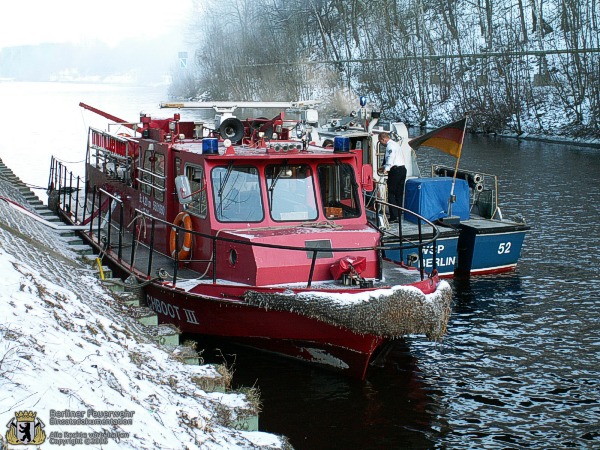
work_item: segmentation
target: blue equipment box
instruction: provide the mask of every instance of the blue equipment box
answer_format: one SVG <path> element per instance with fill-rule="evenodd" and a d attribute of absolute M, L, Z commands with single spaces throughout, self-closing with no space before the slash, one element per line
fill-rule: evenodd
<path fill-rule="evenodd" d="M 414 212 L 433 222 L 433 221 L 450 216 L 448 213 L 449 201 L 453 178 L 449 177 L 432 177 L 430 178 L 416 178 L 407 180 L 405 186 L 405 194 L 404 207 L 410 211 Z M 457 216 L 462 220 L 468 220 L 470 217 L 470 196 L 468 182 L 463 179 L 456 179 L 454 191 L 456 198 L 456 202 L 452 204 L 452 216 Z M 409 213 L 405 213 L 404 218 L 410 222 L 417 223 L 417 218 Z"/>

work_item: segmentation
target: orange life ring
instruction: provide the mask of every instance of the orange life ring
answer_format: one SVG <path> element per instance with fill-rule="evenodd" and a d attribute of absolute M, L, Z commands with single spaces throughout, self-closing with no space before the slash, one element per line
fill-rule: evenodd
<path fill-rule="evenodd" d="M 183 243 L 181 249 L 177 249 L 177 232 L 176 228 L 172 228 L 170 234 L 170 248 L 171 256 L 180 260 L 186 260 L 190 254 L 192 243 L 192 233 L 188 232 L 193 230 L 191 216 L 186 212 L 182 210 L 176 217 L 173 223 L 174 226 L 179 227 L 183 225 L 185 229 Z"/>

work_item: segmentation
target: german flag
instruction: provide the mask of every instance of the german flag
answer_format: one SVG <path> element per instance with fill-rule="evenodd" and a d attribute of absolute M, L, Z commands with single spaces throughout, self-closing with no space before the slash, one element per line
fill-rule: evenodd
<path fill-rule="evenodd" d="M 440 150 L 459 159 L 461 153 L 466 127 L 467 117 L 460 120 L 441 127 L 423 135 L 409 140 L 409 145 L 416 150 L 422 146 L 432 147 Z"/>

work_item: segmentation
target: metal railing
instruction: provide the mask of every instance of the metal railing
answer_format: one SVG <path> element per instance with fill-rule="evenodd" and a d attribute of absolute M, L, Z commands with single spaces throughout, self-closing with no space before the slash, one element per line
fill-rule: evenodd
<path fill-rule="evenodd" d="M 312 285 L 318 253 L 376 251 L 378 259 L 378 278 L 382 279 L 382 251 L 388 250 L 417 248 L 419 256 L 420 279 L 424 280 L 426 275 L 423 265 L 423 248 L 433 243 L 433 274 L 436 270 L 436 242 L 439 232 L 436 226 L 425 218 L 413 213 L 418 219 L 418 242 L 404 240 L 401 226 L 399 226 L 399 246 L 339 247 L 333 248 L 329 247 L 295 246 L 251 242 L 190 230 L 154 216 L 136 208 L 134 217 L 128 225 L 124 223 L 125 207 L 122 200 L 117 196 L 97 187 L 91 188 L 79 177 L 74 177 L 59 160 L 52 158 L 49 181 L 49 190 L 55 190 L 60 193 L 62 201 L 59 210 L 65 218 L 73 223 L 89 225 L 89 229 L 85 232 L 90 242 L 111 255 L 112 259 L 123 268 L 149 280 L 153 278 L 152 273 L 153 259 L 157 253 L 173 261 L 172 285 L 176 286 L 178 280 L 179 262 L 179 253 L 174 251 L 174 257 L 160 252 L 155 247 L 155 235 L 158 224 L 164 229 L 174 230 L 177 243 L 182 233 L 189 234 L 199 239 L 210 240 L 212 250 L 210 259 L 202 260 L 194 260 L 186 259 L 186 262 L 204 263 L 208 264 L 206 272 L 212 265 L 212 282 L 217 284 L 217 274 L 218 260 L 217 243 L 222 242 L 254 247 L 262 247 L 280 251 L 295 251 L 310 252 L 312 256 L 307 282 L 307 288 Z M 136 265 L 136 254 L 139 244 L 147 248 L 147 264 L 144 269 Z M 432 226 L 432 237 L 426 241 L 423 237 L 422 222 Z M 126 233 L 131 233 L 130 253 L 128 261 L 124 253 Z M 148 239 L 142 240 L 136 230 L 147 229 L 149 221 L 150 235 Z M 86 186 L 83 204 L 80 208 L 80 186 L 82 182 Z M 117 248 L 113 248 L 112 228 L 117 230 Z M 397 207 L 386 202 L 378 201 L 381 206 Z M 72 212 L 74 204 L 76 213 Z"/>
<path fill-rule="evenodd" d="M 470 211 L 486 219 L 502 219 L 499 206 L 498 183 L 498 176 L 479 171 L 465 170 L 467 169 L 456 170 L 456 168 L 439 164 L 433 164 L 431 168 L 431 177 L 436 176 L 455 177 L 466 181 L 469 187 L 469 205 Z"/>
<path fill-rule="evenodd" d="M 398 228 L 398 246 L 388 245 L 383 248 L 386 250 L 398 250 L 400 255 L 400 261 L 404 261 L 404 251 L 412 249 L 416 249 L 418 253 L 417 257 L 419 262 L 418 268 L 420 269 L 422 280 L 424 272 L 424 259 L 423 248 L 432 243 L 432 272 L 437 271 L 437 245 L 435 244 L 440 233 L 436 225 L 427 219 L 414 212 L 402 207 L 375 198 L 373 201 L 376 215 L 385 214 L 384 209 L 385 207 L 397 210 L 396 216 L 400 218 L 402 214 L 412 216 L 416 219 L 417 229 L 417 242 L 412 241 L 405 237 L 401 221 L 399 219 Z M 423 224 L 429 225 L 432 230 L 432 238 L 424 241 Z"/>

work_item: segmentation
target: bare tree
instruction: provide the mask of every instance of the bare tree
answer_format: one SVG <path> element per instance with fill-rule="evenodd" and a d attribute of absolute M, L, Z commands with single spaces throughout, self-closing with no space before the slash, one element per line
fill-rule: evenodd
<path fill-rule="evenodd" d="M 562 107 L 581 132 L 599 130 L 600 106 L 599 53 L 587 50 L 600 47 L 597 0 L 434 0 L 233 0 L 229 2 L 204 0 L 197 13 L 203 17 L 197 21 L 195 71 L 189 76 L 179 79 L 173 88 L 185 96 L 195 91 L 217 99 L 280 99 L 366 95 L 389 116 L 410 122 L 438 124 L 452 120 L 468 111 L 472 113 L 474 125 L 483 131 L 552 132 L 548 111 Z"/>

